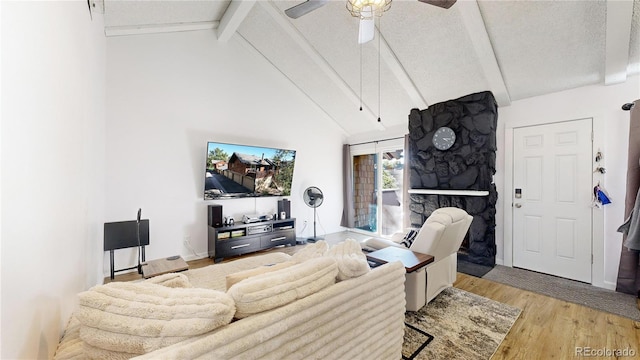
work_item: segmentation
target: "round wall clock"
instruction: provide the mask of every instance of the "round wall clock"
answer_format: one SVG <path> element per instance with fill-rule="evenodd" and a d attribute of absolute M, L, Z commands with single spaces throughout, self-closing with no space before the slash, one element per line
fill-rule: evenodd
<path fill-rule="evenodd" d="M 451 128 L 447 127 L 439 127 L 436 131 L 432 139 L 433 145 L 439 150 L 447 150 L 453 146 L 455 142 L 456 138 L 455 132 Z"/>

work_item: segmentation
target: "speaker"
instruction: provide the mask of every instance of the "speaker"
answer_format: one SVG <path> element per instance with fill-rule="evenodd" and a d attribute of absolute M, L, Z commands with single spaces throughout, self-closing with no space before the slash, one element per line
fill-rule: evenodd
<path fill-rule="evenodd" d="M 286 199 L 284 199 L 278 201 L 278 210 L 277 214 L 281 214 L 282 212 L 286 213 L 286 219 L 287 219 L 291 218 L 290 205 L 290 201 Z"/>
<path fill-rule="evenodd" d="M 208 208 L 208 225 L 214 227 L 222 227 L 223 225 L 223 220 L 222 205 L 209 205 Z"/>

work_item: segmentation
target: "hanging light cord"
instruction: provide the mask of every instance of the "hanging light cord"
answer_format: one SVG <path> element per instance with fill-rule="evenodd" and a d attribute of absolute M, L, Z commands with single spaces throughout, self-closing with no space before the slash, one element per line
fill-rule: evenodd
<path fill-rule="evenodd" d="M 359 110 L 361 111 L 363 110 L 362 103 L 362 77 L 363 67 L 362 60 L 363 62 L 363 57 L 362 53 L 363 51 L 362 49 L 363 45 L 362 43 L 358 44 L 360 45 L 360 106 Z"/>

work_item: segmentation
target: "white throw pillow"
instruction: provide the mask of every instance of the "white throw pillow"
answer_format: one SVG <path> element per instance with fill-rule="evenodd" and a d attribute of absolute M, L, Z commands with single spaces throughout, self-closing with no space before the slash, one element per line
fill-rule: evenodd
<path fill-rule="evenodd" d="M 296 263 L 292 261 L 287 261 L 281 263 L 264 265 L 255 268 L 249 269 L 226 275 L 226 286 L 227 290 L 237 283 L 248 278 L 266 273 L 275 271 L 289 267 L 295 265 Z"/>
<path fill-rule="evenodd" d="M 340 281 L 355 277 L 358 277 L 367 273 L 370 269 L 366 256 L 362 251 L 360 244 L 355 239 L 346 239 L 345 241 L 332 246 L 330 250 L 327 252 L 327 256 L 333 257 L 337 263 L 339 272 L 336 278 Z"/>
<path fill-rule="evenodd" d="M 303 262 L 310 259 L 320 257 L 326 255 L 329 248 L 328 244 L 324 240 L 320 240 L 316 242 L 307 245 L 301 250 L 292 255 L 291 260 L 298 262 Z"/>
<path fill-rule="evenodd" d="M 315 293 L 335 283 L 335 279 L 338 272 L 336 261 L 329 257 L 317 257 L 283 269 L 248 278 L 232 286 L 227 293 L 235 300 L 236 310 L 235 318 L 242 318 L 282 306 Z"/>

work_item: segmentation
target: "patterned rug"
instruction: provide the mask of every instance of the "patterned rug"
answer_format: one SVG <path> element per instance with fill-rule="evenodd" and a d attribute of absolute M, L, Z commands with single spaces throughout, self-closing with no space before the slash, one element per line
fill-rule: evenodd
<path fill-rule="evenodd" d="M 427 305 L 416 312 L 405 312 L 405 335 L 403 347 L 403 359 L 407 360 L 434 359 L 489 359 L 495 352 L 521 313 L 520 309 L 455 288 L 447 288 Z"/>

